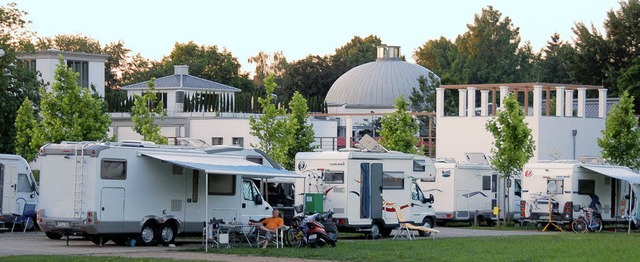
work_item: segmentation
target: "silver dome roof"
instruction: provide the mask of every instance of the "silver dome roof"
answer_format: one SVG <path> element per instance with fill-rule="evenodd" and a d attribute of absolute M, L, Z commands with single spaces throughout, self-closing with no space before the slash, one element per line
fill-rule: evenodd
<path fill-rule="evenodd" d="M 394 108 L 394 100 L 402 94 L 408 102 L 413 88 L 419 88 L 418 78 L 422 76 L 428 79 L 429 74 L 431 71 L 426 68 L 419 65 L 406 62 L 399 59 L 399 50 L 395 50 L 396 47 L 381 46 L 378 51 L 378 60 L 358 66 L 346 72 L 334 82 L 327 94 L 325 101 L 328 106 L 340 106 L 345 105 L 346 108 Z M 389 49 L 389 51 L 381 52 L 380 48 Z"/>

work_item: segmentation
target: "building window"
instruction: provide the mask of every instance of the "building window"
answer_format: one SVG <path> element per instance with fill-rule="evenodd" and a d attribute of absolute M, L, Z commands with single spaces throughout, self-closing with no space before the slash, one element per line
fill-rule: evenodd
<path fill-rule="evenodd" d="M 235 146 L 244 147 L 244 141 L 243 137 L 233 137 L 232 140 L 232 144 Z"/>
<path fill-rule="evenodd" d="M 212 145 L 223 145 L 223 138 L 221 137 L 214 137 L 210 138 L 212 139 Z"/>
<path fill-rule="evenodd" d="M 163 92 L 158 92 L 156 93 L 157 101 L 162 101 L 163 105 L 163 109 L 167 110 L 167 104 L 168 102 L 167 97 L 167 93 Z M 152 106 L 155 107 L 155 105 Z"/>
<path fill-rule="evenodd" d="M 89 83 L 88 76 L 89 75 L 88 62 L 86 61 L 82 61 L 68 60 L 67 63 L 68 68 L 70 68 L 75 72 L 79 73 L 78 82 L 79 85 L 83 87 L 88 88 L 89 87 Z"/>
<path fill-rule="evenodd" d="M 37 72 L 36 65 L 36 60 L 25 59 L 27 60 L 22 60 L 22 65 L 28 70 L 33 72 Z"/>

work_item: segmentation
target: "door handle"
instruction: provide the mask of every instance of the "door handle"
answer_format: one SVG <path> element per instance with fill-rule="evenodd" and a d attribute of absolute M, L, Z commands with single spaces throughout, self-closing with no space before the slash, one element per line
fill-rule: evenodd
<path fill-rule="evenodd" d="M 242 208 L 246 208 L 246 203 L 242 203 Z"/>
<path fill-rule="evenodd" d="M 100 209 L 103 211 L 105 211 L 105 208 L 103 207 Z"/>

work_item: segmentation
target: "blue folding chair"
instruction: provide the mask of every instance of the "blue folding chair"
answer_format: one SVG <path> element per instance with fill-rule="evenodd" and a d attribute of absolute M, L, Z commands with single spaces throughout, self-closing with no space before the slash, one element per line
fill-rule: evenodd
<path fill-rule="evenodd" d="M 35 217 L 35 210 L 36 204 L 25 204 L 22 214 L 18 214 L 14 213 L 13 216 L 13 223 L 12 227 L 11 232 L 13 232 L 16 224 L 20 224 L 23 228 L 23 232 L 26 232 L 26 230 L 32 228 L 33 226 L 34 221 L 31 219 Z"/>

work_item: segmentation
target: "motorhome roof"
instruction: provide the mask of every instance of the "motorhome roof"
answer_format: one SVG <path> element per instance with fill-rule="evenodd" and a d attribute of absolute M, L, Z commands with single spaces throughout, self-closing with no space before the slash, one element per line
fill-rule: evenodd
<path fill-rule="evenodd" d="M 305 159 L 364 159 L 409 159 L 420 158 L 421 156 L 417 155 L 402 153 L 393 153 L 389 152 L 385 153 L 363 152 L 350 152 L 328 151 L 324 151 L 322 152 L 300 152 L 296 154 L 296 158 Z"/>

